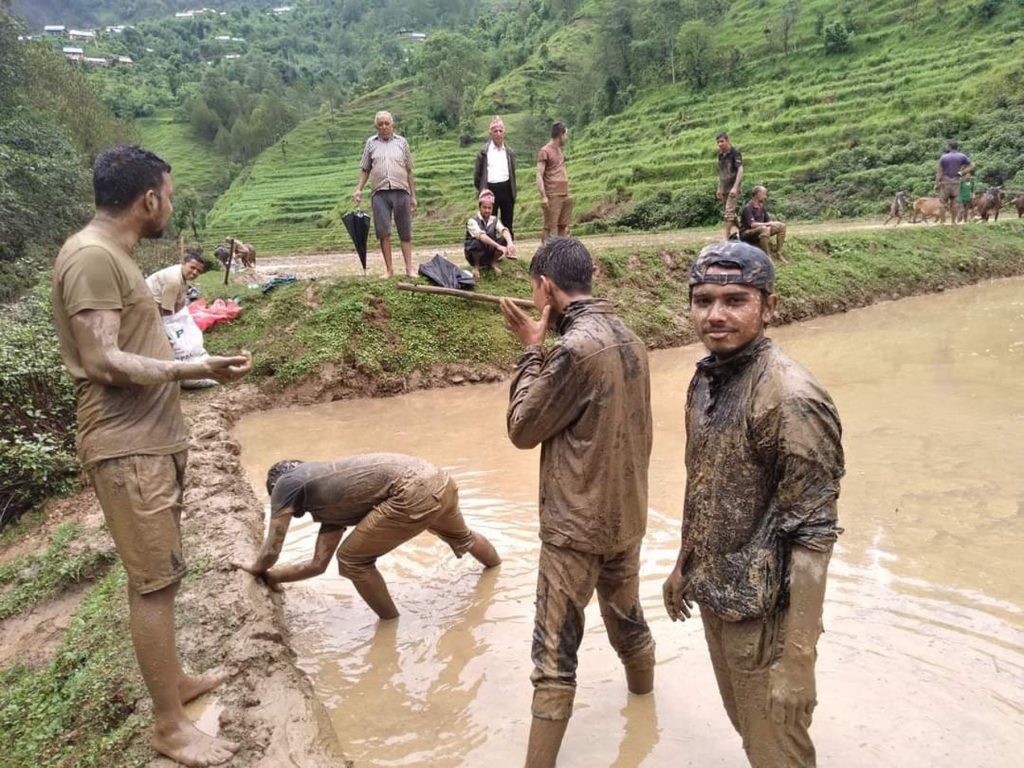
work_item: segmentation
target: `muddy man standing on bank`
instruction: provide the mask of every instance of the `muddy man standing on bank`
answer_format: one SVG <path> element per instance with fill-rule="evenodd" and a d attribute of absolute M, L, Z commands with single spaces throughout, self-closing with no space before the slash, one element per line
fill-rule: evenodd
<path fill-rule="evenodd" d="M 692 325 L 711 355 L 699 361 L 688 391 L 686 409 L 686 486 L 680 551 L 675 568 L 664 585 L 664 602 L 672 620 L 689 618 L 692 600 L 698 604 L 716 678 L 727 714 L 741 737 L 750 764 L 756 768 L 809 768 L 815 765 L 815 750 L 808 731 L 817 701 L 815 678 L 816 643 L 820 634 L 828 563 L 838 533 L 836 503 L 844 467 L 840 420 L 831 398 L 812 376 L 765 336 L 765 328 L 775 313 L 774 267 L 763 251 L 749 244 L 728 242 L 706 246 L 694 261 L 690 276 Z"/>
<path fill-rule="evenodd" d="M 537 250 L 530 267 L 534 303 L 542 315 L 537 323 L 508 299 L 501 303 L 506 322 L 525 347 L 512 381 L 507 418 L 508 435 L 517 448 L 530 449 L 541 444 L 539 509 L 541 542 L 532 653 L 534 692 L 526 768 L 550 768 L 555 762 L 574 705 L 577 657 L 584 630 L 584 610 L 596 589 L 608 637 L 624 666 L 628 689 L 636 695 L 652 692 L 656 649 L 639 600 L 639 556 L 647 518 L 648 468 L 653 436 L 648 360 L 643 342 L 614 314 L 609 302 L 591 297 L 593 262 L 583 243 L 573 238 L 550 238 Z M 556 328 L 561 339 L 547 351 L 542 347 L 549 324 Z"/>
<path fill-rule="evenodd" d="M 180 380 L 211 378 L 224 383 L 242 377 L 251 367 L 251 356 L 207 357 L 199 361 L 176 361 L 161 322 L 158 307 L 132 254 L 141 239 L 160 237 L 173 212 L 171 166 L 152 153 L 137 146 L 118 146 L 100 153 L 92 169 L 96 208 L 95 218 L 66 241 L 54 263 L 52 292 L 54 318 L 63 361 L 75 383 L 78 456 L 89 476 L 128 579 L 129 629 L 140 670 L 153 704 L 153 748 L 186 766 L 210 766 L 228 761 L 239 745 L 201 733 L 187 718 L 182 705 L 221 684 L 228 676 L 223 670 L 193 677 L 181 669 L 175 644 L 175 597 L 186 570 L 180 531 L 188 437 L 179 401 Z"/>
<path fill-rule="evenodd" d="M 447 472 L 417 457 L 391 453 L 358 454 L 328 462 L 305 462 L 289 460 L 278 462 L 267 472 L 266 486 L 271 498 L 271 520 L 265 541 L 253 565 L 234 564 L 238 567 L 261 578 L 274 589 L 279 584 L 307 579 L 325 572 L 336 551 L 340 573 L 350 579 L 361 597 L 383 621 L 399 615 L 375 560 L 426 530 L 442 538 L 459 558 L 468 553 L 488 569 L 502 562 L 490 542 L 481 534 L 468 528 L 459 509 L 457 485 Z M 275 568 L 291 520 L 308 512 L 321 525 L 311 561 Z M 352 533 L 342 542 L 346 527 L 354 527 Z"/>

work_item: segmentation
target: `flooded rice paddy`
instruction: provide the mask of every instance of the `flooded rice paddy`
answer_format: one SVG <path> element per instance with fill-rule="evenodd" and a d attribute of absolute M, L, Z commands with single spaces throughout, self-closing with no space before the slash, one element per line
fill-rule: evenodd
<path fill-rule="evenodd" d="M 831 391 L 843 420 L 848 473 L 840 497 L 840 523 L 846 528 L 832 561 L 818 665 L 818 706 L 812 731 L 823 766 L 1017 766 L 1024 746 L 1024 322 L 1024 280 L 1015 278 L 930 296 L 907 299 L 778 329 L 770 334 Z M 539 451 L 517 451 L 505 437 L 506 383 L 420 392 L 392 399 L 351 401 L 251 414 L 237 425 L 244 466 L 259 494 L 268 467 L 279 458 L 328 459 L 356 452 L 384 450 L 416 454 L 446 468 L 459 482 L 463 512 L 470 526 L 485 532 L 505 559 L 501 567 L 485 574 L 469 557 L 458 562 L 443 543 L 425 533 L 379 561 L 402 617 L 381 625 L 335 568 L 315 580 L 287 587 L 286 614 L 300 662 L 329 711 L 341 743 L 356 766 L 515 767 L 522 765 L 530 716 L 529 654 L 538 550 L 536 504 Z M 698 619 L 672 625 L 661 604 L 661 585 L 676 556 L 685 478 L 683 416 L 685 390 L 701 348 L 692 346 L 652 353 L 652 387 L 656 431 L 650 478 L 650 515 L 642 566 L 641 598 L 658 645 L 655 694 L 641 699 L 627 695 L 620 665 L 606 640 L 595 600 L 588 610 L 575 711 L 558 764 L 563 767 L 746 766 L 745 757 L 720 702 Z M 281 562 L 309 558 L 317 529 L 306 517 L 293 523 Z"/>

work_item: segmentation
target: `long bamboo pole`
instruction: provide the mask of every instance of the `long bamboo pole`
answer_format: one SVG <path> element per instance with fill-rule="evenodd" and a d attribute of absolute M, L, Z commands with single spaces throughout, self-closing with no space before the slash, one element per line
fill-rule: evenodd
<path fill-rule="evenodd" d="M 503 297 L 458 289 L 403 283 L 398 283 L 396 287 L 400 290 L 449 296 L 486 303 L 498 304 L 502 298 L 508 298 L 517 305 L 529 309 L 535 309 L 535 305 L 531 300 L 512 297 Z"/>

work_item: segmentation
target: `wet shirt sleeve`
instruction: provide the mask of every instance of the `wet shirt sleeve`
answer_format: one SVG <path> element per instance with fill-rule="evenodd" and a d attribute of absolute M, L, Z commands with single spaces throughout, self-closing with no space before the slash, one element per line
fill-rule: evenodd
<path fill-rule="evenodd" d="M 62 297 L 68 318 L 85 310 L 122 310 L 125 306 L 124 294 L 121 277 L 110 254 L 101 248 L 86 248 L 80 251 L 66 269 L 61 283 Z"/>
<path fill-rule="evenodd" d="M 547 355 L 540 346 L 530 346 L 519 359 L 510 389 L 510 402 L 507 414 L 507 428 L 510 439 L 517 447 L 527 449 L 535 446 L 564 430 L 578 415 L 581 409 L 578 378 L 571 354 L 563 344 L 557 344 Z"/>
<path fill-rule="evenodd" d="M 816 551 L 827 551 L 842 531 L 837 525 L 836 500 L 839 494 L 839 483 L 844 471 L 844 458 L 841 443 L 841 427 L 835 407 L 829 400 L 802 397 L 785 400 L 766 414 L 755 426 L 760 451 L 775 451 L 776 492 L 774 501 L 778 514 L 778 531 L 785 541 Z"/>
<path fill-rule="evenodd" d="M 292 472 L 280 478 L 274 487 L 271 497 L 271 517 L 278 517 L 285 514 L 284 510 L 290 509 L 292 513 L 303 513 L 304 500 L 303 495 L 305 480 Z"/>

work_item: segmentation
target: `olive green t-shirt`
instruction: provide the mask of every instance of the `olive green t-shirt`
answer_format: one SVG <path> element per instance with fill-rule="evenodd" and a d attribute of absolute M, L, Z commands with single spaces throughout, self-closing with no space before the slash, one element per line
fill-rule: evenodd
<path fill-rule="evenodd" d="M 135 454 L 166 455 L 187 449 L 187 434 L 179 402 L 180 385 L 176 382 L 153 385 L 110 386 L 88 380 L 70 328 L 70 318 L 85 310 L 115 310 L 120 312 L 119 348 L 127 353 L 163 360 L 174 360 L 173 352 L 162 326 L 157 306 L 139 268 L 129 255 L 115 243 L 88 228 L 67 239 L 56 260 L 53 274 L 52 299 L 55 323 L 63 360 L 74 382 L 77 397 L 78 455 L 86 469 L 105 459 Z"/>

